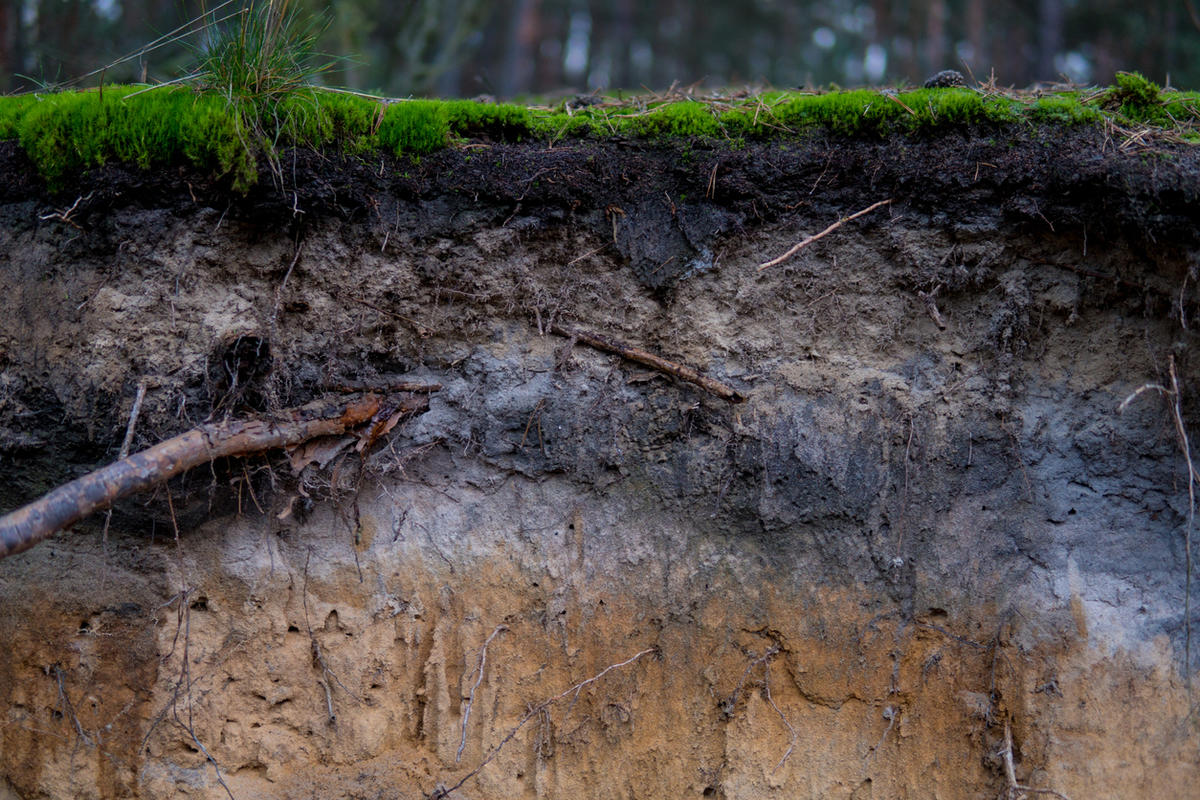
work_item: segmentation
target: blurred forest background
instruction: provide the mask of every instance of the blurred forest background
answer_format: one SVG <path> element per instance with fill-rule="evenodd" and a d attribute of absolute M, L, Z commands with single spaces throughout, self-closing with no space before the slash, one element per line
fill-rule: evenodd
<path fill-rule="evenodd" d="M 318 50 L 336 58 L 321 78 L 327 84 L 390 95 L 493 96 L 506 99 L 602 90 L 662 90 L 673 84 L 711 87 L 917 84 L 940 69 L 955 68 L 982 81 L 994 72 L 998 84 L 1024 87 L 1039 82 L 1111 83 L 1115 70 L 1138 70 L 1156 81 L 1180 88 L 1200 88 L 1200 0 L 856 0 L 663 0 L 654 3 L 629 0 L 291 0 L 301 14 L 315 16 L 321 29 Z M 21 90 L 64 83 L 111 63 L 210 11 L 210 18 L 236 11 L 241 0 L 215 10 L 217 0 L 0 0 L 0 89 Z M 194 61 L 206 37 L 198 24 L 174 34 L 182 39 L 104 71 L 105 82 L 164 81 L 180 77 Z M 95 75 L 76 85 L 94 85 L 101 77 Z"/>

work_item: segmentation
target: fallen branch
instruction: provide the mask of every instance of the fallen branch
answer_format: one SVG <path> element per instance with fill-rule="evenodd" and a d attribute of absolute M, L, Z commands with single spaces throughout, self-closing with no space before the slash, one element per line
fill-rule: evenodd
<path fill-rule="evenodd" d="M 26 550 L 55 533 L 112 504 L 122 498 L 151 488 L 194 467 L 222 457 L 239 456 L 297 444 L 318 436 L 337 435 L 371 420 L 384 404 L 384 396 L 369 394 L 349 402 L 318 401 L 302 407 L 252 419 L 204 425 L 109 465 L 55 489 L 38 500 L 0 518 L 0 558 Z M 410 401 L 409 406 L 414 411 L 423 400 Z"/>
<path fill-rule="evenodd" d="M 726 384 L 703 375 L 693 368 L 667 360 L 639 348 L 596 334 L 551 323 L 547 328 L 552 333 L 581 342 L 599 350 L 616 354 L 664 373 L 694 384 L 732 403 L 739 403 L 745 401 L 745 396 Z"/>
<path fill-rule="evenodd" d="M 842 218 L 819 233 L 808 237 L 795 245 L 782 255 L 774 259 L 763 263 L 758 266 L 759 272 L 786 261 L 806 246 L 820 239 L 836 230 L 846 223 L 864 215 L 882 206 L 893 202 L 890 198 L 875 203 L 868 207 L 847 217 Z"/>

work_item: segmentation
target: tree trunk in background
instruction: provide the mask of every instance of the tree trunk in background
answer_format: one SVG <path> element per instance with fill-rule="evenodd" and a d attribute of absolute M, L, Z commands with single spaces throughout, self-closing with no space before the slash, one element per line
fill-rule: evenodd
<path fill-rule="evenodd" d="M 582 78 L 577 88 L 585 91 L 594 87 L 590 85 L 598 66 L 605 63 L 606 56 L 607 40 L 605 3 L 594 0 L 587 0 L 587 12 L 590 23 L 586 65 Z"/>
<path fill-rule="evenodd" d="M 966 37 L 971 50 L 971 62 L 967 65 L 977 81 L 987 81 L 990 64 L 986 47 L 985 30 L 985 7 L 984 0 L 968 0 L 966 12 Z"/>
<path fill-rule="evenodd" d="M 922 21 L 920 11 L 924 5 L 918 1 L 911 4 L 903 35 L 905 46 L 896 55 L 901 67 L 901 74 L 909 76 L 911 80 L 916 80 L 923 70 L 919 59 L 922 39 Z"/>
<path fill-rule="evenodd" d="M 539 0 L 516 0 L 507 23 L 506 45 L 502 67 L 497 82 L 498 93 L 502 99 L 510 99 L 519 92 L 528 92 L 531 85 L 534 71 L 534 49 L 537 41 L 538 27 Z"/>
<path fill-rule="evenodd" d="M 37 29 L 39 46 L 33 79 L 53 83 L 70 78 L 82 72 L 78 67 L 81 54 L 75 44 L 80 12 L 81 0 L 65 0 L 61 2 L 38 4 Z"/>
<path fill-rule="evenodd" d="M 611 0 L 591 0 L 588 5 L 592 23 L 587 74 L 588 89 L 597 88 L 614 89 L 625 88 L 619 81 L 628 74 L 629 37 L 632 32 L 632 17 L 629 4 L 626 0 L 615 2 Z M 626 38 L 622 40 L 623 33 Z"/>
<path fill-rule="evenodd" d="M 499 93 L 507 41 L 508 21 L 513 13 L 512 1 L 490 3 L 483 0 L 455 0 L 460 10 L 456 15 L 443 15 L 443 23 L 448 31 L 453 32 L 459 24 L 458 16 L 468 12 L 476 22 L 469 28 L 477 33 L 468 34 L 462 45 L 465 51 L 452 61 L 453 92 L 444 92 L 438 85 L 437 94 L 444 97 L 461 96 L 469 97 L 484 94 L 495 95 Z"/>
<path fill-rule="evenodd" d="M 945 0 L 930 0 L 928 10 L 926 29 L 926 53 L 928 61 L 926 70 L 927 74 L 933 74 L 950 66 L 946 62 L 946 38 L 945 34 L 946 10 Z"/>
<path fill-rule="evenodd" d="M 462 84 L 462 62 L 456 59 L 435 77 L 434 90 L 440 96 L 449 97 L 458 96 L 463 89 Z M 456 23 L 456 19 L 459 14 L 459 0 L 446 0 L 447 9 L 443 14 L 440 26 L 441 41 L 446 42 L 452 40 Z"/>
<path fill-rule="evenodd" d="M 1063 38 L 1064 8 L 1062 0 L 1040 0 L 1038 20 L 1038 47 L 1037 70 L 1033 78 L 1040 81 L 1052 81 L 1058 79 L 1058 71 L 1055 64 L 1055 57 L 1061 50 Z"/>
<path fill-rule="evenodd" d="M 895 71 L 893 45 L 894 34 L 890 0 L 872 0 L 871 4 L 874 20 L 872 42 L 882 47 L 887 55 L 888 62 L 884 78 L 885 82 Z"/>
<path fill-rule="evenodd" d="M 651 72 L 651 88 L 660 89 L 665 88 L 678 77 L 678 44 L 682 21 L 679 15 L 679 0 L 665 0 L 657 4 L 659 12 L 655 21 L 651 42 L 653 57 Z"/>
<path fill-rule="evenodd" d="M 1000 7 L 992 6 L 989 21 L 997 32 L 994 38 L 1003 45 L 995 49 L 991 63 L 995 67 L 998 84 L 1002 86 L 1023 86 L 1028 84 L 1034 71 L 1032 61 L 1037 55 L 1030 42 L 1031 28 L 1035 23 L 1021 3 L 1010 0 Z"/>
<path fill-rule="evenodd" d="M 1200 49 L 1200 0 L 1144 0 L 1138 5 L 1112 0 L 841 0 L 822 5 L 780 0 L 714 0 L 641 2 L 630 0 L 366 0 L 292 0 L 301 15 L 334 14 L 318 49 L 340 59 L 325 79 L 331 83 L 401 95 L 413 93 L 468 97 L 484 92 L 506 97 L 564 89 L 568 81 L 586 91 L 590 79 L 614 90 L 663 89 L 675 82 L 684 87 L 707 77 L 708 86 L 761 77 L 777 86 L 861 82 L 865 48 L 882 48 L 886 56 L 885 78 L 918 83 L 937 70 L 957 67 L 986 82 L 993 70 L 1000 85 L 1027 86 L 1032 80 L 1055 81 L 1067 52 L 1083 58 L 1094 82 L 1111 82 L 1114 69 L 1139 70 L 1154 80 L 1185 88 L 1200 87 L 1200 61 L 1188 57 Z M 73 79 L 143 45 L 200 13 L 200 0 L 10 0 L 0 3 L 0 90 L 29 89 L 33 82 Z M 151 82 L 175 79 L 193 62 L 202 37 L 197 35 L 145 57 Z M 135 60 L 106 71 L 105 79 L 114 83 L 140 79 L 142 65 Z M 564 67 L 572 19 L 578 20 L 574 69 L 567 75 Z M 813 44 L 814 28 L 832 28 L 837 40 L 824 49 Z M 874 22 L 864 28 L 857 22 L 869 6 Z"/>
<path fill-rule="evenodd" d="M 19 17 L 14 13 L 17 3 L 0 4 L 0 69 L 7 73 L 10 84 L 15 82 L 15 72 L 13 46 L 14 30 L 19 24 Z"/>
<path fill-rule="evenodd" d="M 12 14 L 12 35 L 11 62 L 9 62 L 10 76 L 10 86 L 14 91 L 29 88 L 28 79 L 17 76 L 28 69 L 27 61 L 28 57 L 28 45 L 24 20 L 25 0 L 12 0 L 11 4 Z"/>
<path fill-rule="evenodd" d="M 1113 37 L 1106 31 L 1102 31 L 1097 35 L 1094 48 L 1094 68 L 1093 81 L 1104 84 L 1111 83 L 1117 70 L 1125 67 L 1120 66 L 1115 54 L 1117 50 Z"/>
<path fill-rule="evenodd" d="M 1153 5 L 1154 14 L 1150 24 L 1156 46 L 1150 47 L 1154 57 L 1153 80 L 1171 83 L 1168 78 L 1176 53 L 1176 29 L 1179 23 L 1178 13 L 1175 4 L 1164 0 Z"/>
<path fill-rule="evenodd" d="M 532 92 L 540 94 L 561 89 L 564 85 L 563 63 L 567 38 L 569 30 L 569 18 L 570 10 L 563 4 L 552 4 L 543 2 L 538 17 L 539 30 L 536 38 L 537 50 L 535 57 L 536 66 L 532 86 Z"/>
<path fill-rule="evenodd" d="M 634 10 L 632 0 L 615 0 L 611 6 L 613 17 L 611 32 L 613 40 L 612 53 L 611 86 L 625 90 L 637 88 L 631 85 L 631 46 L 634 35 Z"/>

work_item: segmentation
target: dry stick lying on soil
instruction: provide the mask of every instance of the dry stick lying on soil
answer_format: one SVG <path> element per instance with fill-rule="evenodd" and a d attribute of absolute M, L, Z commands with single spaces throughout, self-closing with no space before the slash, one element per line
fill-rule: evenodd
<path fill-rule="evenodd" d="M 768 268 L 779 264 L 789 259 L 803 248 L 831 233 L 846 223 L 864 215 L 882 206 L 893 202 L 890 198 L 875 203 L 868 207 L 847 217 L 842 218 L 819 233 L 808 237 L 795 245 L 782 255 L 759 265 L 758 271 L 762 271 Z"/>
<path fill-rule="evenodd" d="M 318 436 L 340 434 L 370 420 L 385 404 L 383 395 L 368 394 L 348 402 L 317 401 L 301 407 L 247 420 L 204 425 L 109 465 L 53 490 L 38 500 L 0 518 L 0 558 L 26 550 L 55 533 L 126 496 L 149 489 L 191 468 L 221 457 L 239 456 L 297 444 Z M 415 410 L 426 401 L 422 398 L 404 403 L 403 408 Z"/>
<path fill-rule="evenodd" d="M 551 332 L 564 337 L 575 339 L 594 348 L 615 354 L 694 384 L 732 403 L 739 403 L 745 401 L 745 396 L 726 384 L 703 375 L 693 368 L 667 360 L 646 351 L 600 335 L 556 324 L 550 324 L 547 329 Z"/>

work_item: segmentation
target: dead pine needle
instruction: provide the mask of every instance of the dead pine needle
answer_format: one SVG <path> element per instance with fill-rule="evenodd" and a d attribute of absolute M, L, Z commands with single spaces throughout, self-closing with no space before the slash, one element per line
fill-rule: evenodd
<path fill-rule="evenodd" d="M 783 254 L 776 258 L 760 264 L 757 269 L 759 272 L 788 260 L 803 248 L 833 232 L 846 223 L 863 216 L 880 207 L 892 203 L 890 198 L 875 203 L 847 217 L 842 218 L 817 234 L 808 237 L 795 245 Z"/>

